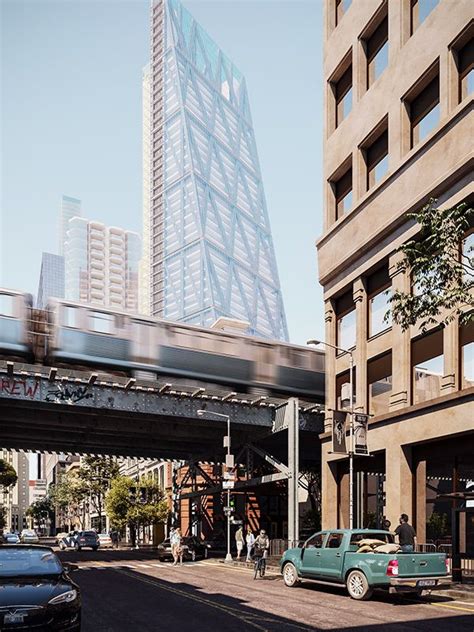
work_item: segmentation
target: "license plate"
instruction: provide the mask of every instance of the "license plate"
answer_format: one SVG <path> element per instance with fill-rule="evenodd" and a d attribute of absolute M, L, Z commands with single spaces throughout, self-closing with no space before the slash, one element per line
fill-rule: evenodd
<path fill-rule="evenodd" d="M 23 623 L 25 618 L 25 614 L 13 613 L 9 613 L 11 614 L 6 614 L 4 617 L 4 623 L 10 623 L 14 624 L 19 623 Z"/>
<path fill-rule="evenodd" d="M 420 580 L 417 582 L 417 586 L 422 587 L 431 587 L 436 585 L 436 580 L 430 580 L 426 579 L 428 580 Z"/>

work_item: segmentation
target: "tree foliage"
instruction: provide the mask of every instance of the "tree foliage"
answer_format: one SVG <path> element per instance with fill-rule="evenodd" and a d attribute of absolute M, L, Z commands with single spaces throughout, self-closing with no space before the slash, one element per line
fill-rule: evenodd
<path fill-rule="evenodd" d="M 88 492 L 87 488 L 74 469 L 64 475 L 59 482 L 49 487 L 48 495 L 53 505 L 57 510 L 61 510 L 65 515 L 67 522 L 71 523 L 77 520 L 84 527 L 83 520 L 82 502 L 88 497 Z"/>
<path fill-rule="evenodd" d="M 411 272 L 413 292 L 395 291 L 390 300 L 393 320 L 405 330 L 419 322 L 423 331 L 430 325 L 439 324 L 446 324 L 458 317 L 461 324 L 469 323 L 474 317 L 474 245 L 468 246 L 464 239 L 474 220 L 474 209 L 463 203 L 447 209 L 439 209 L 433 198 L 421 211 L 410 214 L 409 218 L 414 219 L 421 227 L 418 235 L 401 246 L 400 251 L 404 256 L 399 266 Z"/>
<path fill-rule="evenodd" d="M 121 529 L 127 526 L 136 528 L 144 526 L 152 525 L 166 521 L 168 514 L 168 506 L 163 493 L 157 482 L 149 478 L 143 478 L 138 482 L 129 477 L 117 476 L 112 481 L 110 489 L 107 494 L 105 505 L 111 523 L 116 528 Z"/>
<path fill-rule="evenodd" d="M 0 487 L 2 487 L 4 492 L 16 484 L 18 477 L 16 472 L 12 465 L 3 459 L 0 459 Z"/>
<path fill-rule="evenodd" d="M 119 466 L 116 460 L 111 457 L 103 457 L 85 456 L 77 475 L 84 488 L 93 508 L 97 514 L 99 519 L 99 524 L 102 525 L 102 520 L 104 513 L 106 495 L 110 487 L 112 480 L 119 475 Z"/>
<path fill-rule="evenodd" d="M 31 504 L 28 508 L 26 512 L 27 515 L 32 517 L 37 524 L 41 524 L 45 519 L 53 519 L 54 515 L 54 506 L 52 500 L 47 495 L 46 497 L 39 499 Z"/>

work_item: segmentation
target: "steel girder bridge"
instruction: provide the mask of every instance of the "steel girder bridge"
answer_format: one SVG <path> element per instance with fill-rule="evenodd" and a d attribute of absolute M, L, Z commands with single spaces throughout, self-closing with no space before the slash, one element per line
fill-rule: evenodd
<path fill-rule="evenodd" d="M 86 371 L 76 371 L 5 361 L 0 361 L 0 446 L 8 449 L 85 454 L 128 456 L 174 460 L 176 469 L 184 465 L 188 467 L 187 479 L 174 489 L 174 498 L 191 499 L 222 492 L 222 479 L 209 477 L 198 464 L 204 462 L 221 463 L 225 461 L 222 439 L 226 432 L 222 418 L 199 416 L 197 411 L 204 409 L 230 417 L 236 466 L 245 469 L 245 477 L 235 483 L 235 491 L 242 491 L 273 482 L 288 480 L 288 528 L 290 540 L 298 540 L 298 494 L 300 462 L 313 465 L 320 462 L 319 433 L 325 430 L 319 404 L 306 403 L 294 398 L 287 400 L 262 396 L 252 396 L 193 386 L 176 386 L 168 382 L 151 382 Z M 267 469 L 255 474 L 254 457 L 267 464 Z M 201 468 L 201 484 L 189 484 L 189 480 L 197 481 L 196 468 Z"/>

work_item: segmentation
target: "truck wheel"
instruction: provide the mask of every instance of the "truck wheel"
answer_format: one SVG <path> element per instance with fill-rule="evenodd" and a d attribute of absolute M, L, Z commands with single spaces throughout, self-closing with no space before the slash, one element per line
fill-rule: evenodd
<path fill-rule="evenodd" d="M 287 587 L 294 587 L 299 581 L 298 575 L 295 566 L 291 563 L 286 563 L 283 568 L 283 578 L 284 582 Z"/>
<path fill-rule="evenodd" d="M 368 600 L 372 595 L 373 589 L 369 587 L 368 581 L 364 573 L 358 570 L 352 570 L 349 574 L 346 580 L 346 586 L 350 596 L 356 600 Z"/>

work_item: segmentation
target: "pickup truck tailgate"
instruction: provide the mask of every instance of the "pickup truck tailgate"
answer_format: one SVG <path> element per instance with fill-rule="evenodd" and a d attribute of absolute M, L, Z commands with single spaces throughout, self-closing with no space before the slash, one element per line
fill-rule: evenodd
<path fill-rule="evenodd" d="M 398 553 L 396 557 L 398 561 L 398 572 L 399 577 L 403 577 L 445 575 L 446 571 L 445 554 L 441 553 Z"/>

